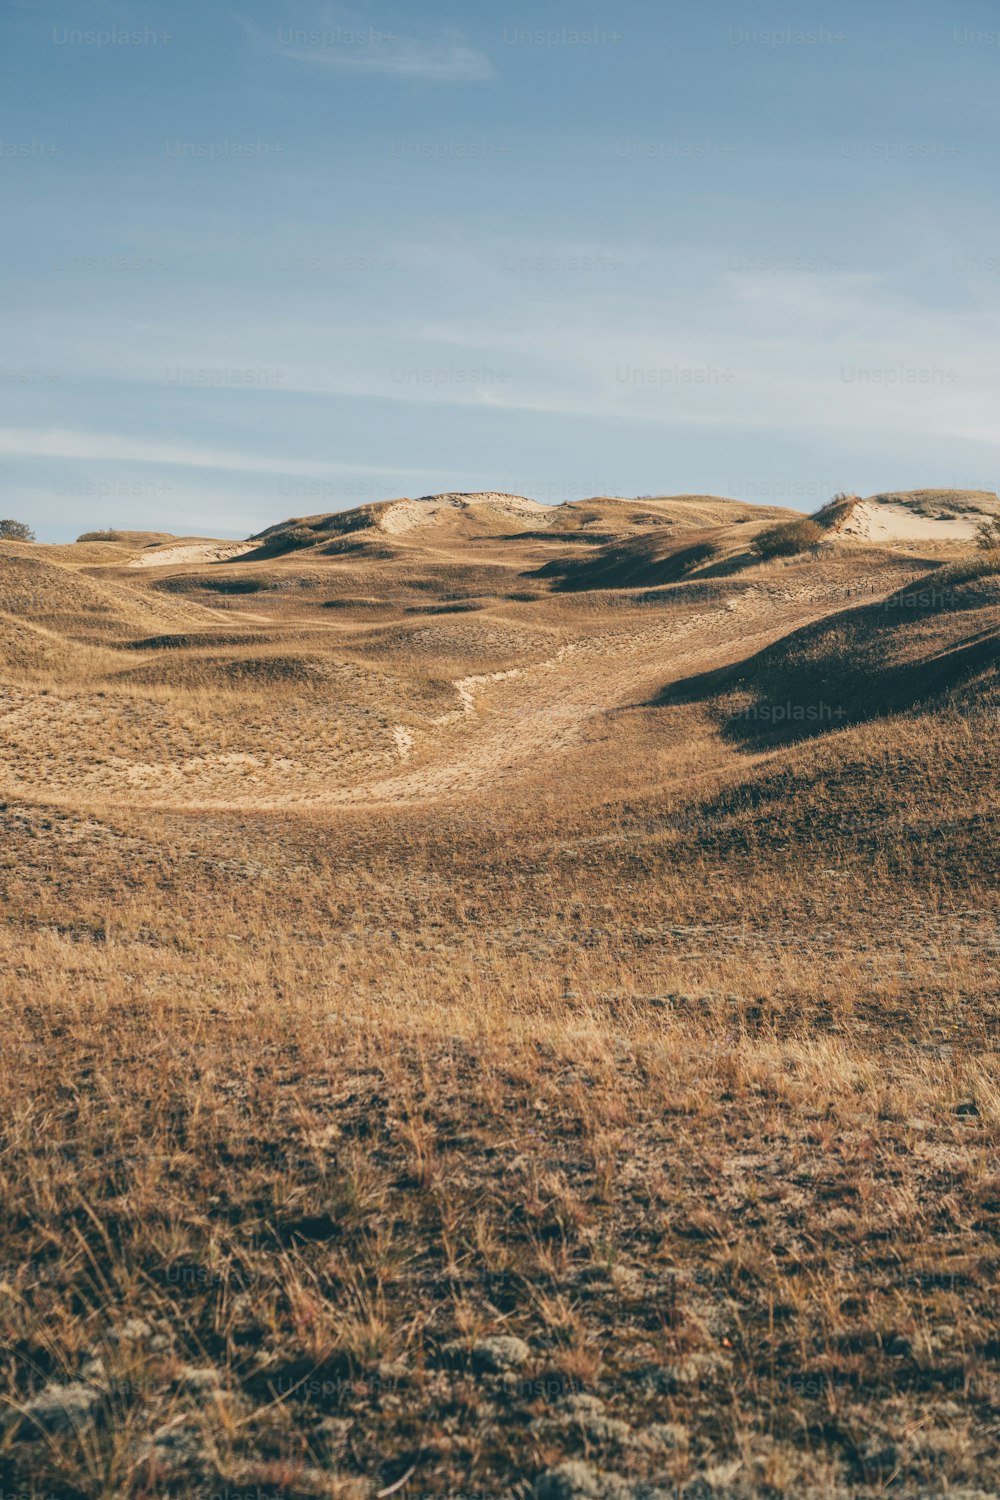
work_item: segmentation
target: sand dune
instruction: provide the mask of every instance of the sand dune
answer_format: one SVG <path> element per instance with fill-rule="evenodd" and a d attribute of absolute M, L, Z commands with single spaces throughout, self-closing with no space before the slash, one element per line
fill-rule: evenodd
<path fill-rule="evenodd" d="M 127 564 L 131 568 L 143 568 L 194 565 L 227 561 L 254 550 L 253 543 L 218 544 L 209 542 L 205 543 L 182 544 L 146 550 Z"/>
<path fill-rule="evenodd" d="M 934 541 L 972 542 L 976 533 L 977 518 L 952 516 L 932 517 L 919 514 L 899 503 L 863 501 L 855 507 L 852 515 L 840 528 L 840 534 L 879 543 Z"/>
<path fill-rule="evenodd" d="M 192 537 L 56 548 L 0 544 L 0 1115 L 3 1127 L 0 1472 L 4 1493 L 87 1496 L 297 1494 L 308 1500 L 401 1495 L 876 1500 L 887 1494 L 1000 1494 L 995 1422 L 1000 1123 L 996 768 L 1000 754 L 1000 557 L 967 540 L 990 498 L 927 493 L 838 500 L 821 520 L 700 496 L 542 508 L 498 494 L 410 499 L 271 528 L 263 546 Z M 763 556 L 754 543 L 774 525 L 805 533 L 802 553 Z"/>
<path fill-rule="evenodd" d="M 540 503 L 524 497 L 491 492 L 477 492 L 465 494 L 446 494 L 394 501 L 379 513 L 379 523 L 382 529 L 391 534 L 400 534 L 447 519 L 449 515 L 478 510 L 491 511 L 503 516 L 529 517 L 536 521 L 543 521 L 550 509 Z"/>

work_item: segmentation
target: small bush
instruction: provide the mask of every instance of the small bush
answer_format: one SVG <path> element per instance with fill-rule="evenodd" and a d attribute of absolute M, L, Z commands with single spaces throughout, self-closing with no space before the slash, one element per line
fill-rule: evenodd
<path fill-rule="evenodd" d="M 811 519 L 806 518 L 773 527 L 757 536 L 751 543 L 751 550 L 760 558 L 765 560 L 777 557 L 797 555 L 818 544 L 824 537 L 824 528 Z"/>
<path fill-rule="evenodd" d="M 341 534 L 375 527 L 375 512 L 371 507 L 365 506 L 344 512 L 334 513 L 324 519 L 317 525 L 316 530 Z"/>
<path fill-rule="evenodd" d="M 295 550 L 314 545 L 320 539 L 315 531 L 305 526 L 291 526 L 281 531 L 273 533 L 264 539 L 264 544 L 269 550 L 278 551 Z"/>
<path fill-rule="evenodd" d="M 983 520 L 976 528 L 977 542 L 979 548 L 985 551 L 1000 551 L 1000 519 Z"/>
<path fill-rule="evenodd" d="M 110 529 L 86 532 L 76 538 L 77 543 L 98 542 L 116 542 L 122 540 L 123 533 Z"/>
<path fill-rule="evenodd" d="M 36 540 L 35 534 L 31 528 L 25 523 L 11 519 L 1 519 L 0 524 L 0 540 L 9 541 L 15 541 L 32 542 Z"/>

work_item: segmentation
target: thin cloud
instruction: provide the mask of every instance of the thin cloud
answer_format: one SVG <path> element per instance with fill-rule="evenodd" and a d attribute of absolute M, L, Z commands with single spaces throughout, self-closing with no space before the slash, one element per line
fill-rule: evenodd
<path fill-rule="evenodd" d="M 0 456 L 141 463 L 237 472 L 322 478 L 353 474 L 395 477 L 411 477 L 414 470 L 357 464 L 275 458 L 169 442 L 153 438 L 131 438 L 119 434 L 60 428 L 36 429 L 0 428 Z"/>
<path fill-rule="evenodd" d="M 365 22 L 340 17 L 317 26 L 279 26 L 272 35 L 242 15 L 235 15 L 258 47 L 272 54 L 295 62 L 336 71 L 375 74 L 429 82 L 479 82 L 495 76 L 492 65 L 487 55 L 465 44 L 456 34 L 448 33 L 432 43 L 390 32 L 383 32 Z M 367 40 L 349 42 L 342 39 L 349 33 Z"/>

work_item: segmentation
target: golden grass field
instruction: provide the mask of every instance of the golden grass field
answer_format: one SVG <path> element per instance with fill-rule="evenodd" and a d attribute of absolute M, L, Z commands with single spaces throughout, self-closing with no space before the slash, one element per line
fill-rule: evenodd
<path fill-rule="evenodd" d="M 1000 1169 L 998 843 L 1000 560 L 966 539 L 869 541 L 831 527 L 822 546 L 761 562 L 749 544 L 788 513 L 703 496 L 581 502 L 544 512 L 488 501 L 386 506 L 283 524 L 217 562 L 215 542 L 128 533 L 69 546 L 0 543 L 0 1498 L 514 1497 L 518 1500 L 843 1500 L 900 1495 L 984 1500 L 1000 1491 Z M 995 498 L 924 492 L 874 501 L 928 519 L 997 512 Z"/>

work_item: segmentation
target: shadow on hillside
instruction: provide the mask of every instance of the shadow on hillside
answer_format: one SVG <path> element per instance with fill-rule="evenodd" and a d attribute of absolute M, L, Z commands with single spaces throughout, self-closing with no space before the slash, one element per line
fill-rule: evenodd
<path fill-rule="evenodd" d="M 597 555 L 580 558 L 558 558 L 521 576 L 552 580 L 555 592 L 574 592 L 638 588 L 682 581 L 697 567 L 711 560 L 716 554 L 716 545 L 707 539 L 690 539 L 683 544 L 665 542 L 662 536 L 655 535 L 628 540 L 603 547 Z"/>
<path fill-rule="evenodd" d="M 737 664 L 699 674 L 669 685 L 646 706 L 715 702 L 724 738 L 744 749 L 756 750 L 790 744 L 864 721 L 889 716 L 973 687 L 978 679 L 995 684 L 1000 655 L 1000 579 L 974 580 L 947 586 L 935 585 L 934 574 L 874 604 L 848 609 L 797 630 Z M 968 613 L 991 610 L 994 618 L 970 631 Z"/>

